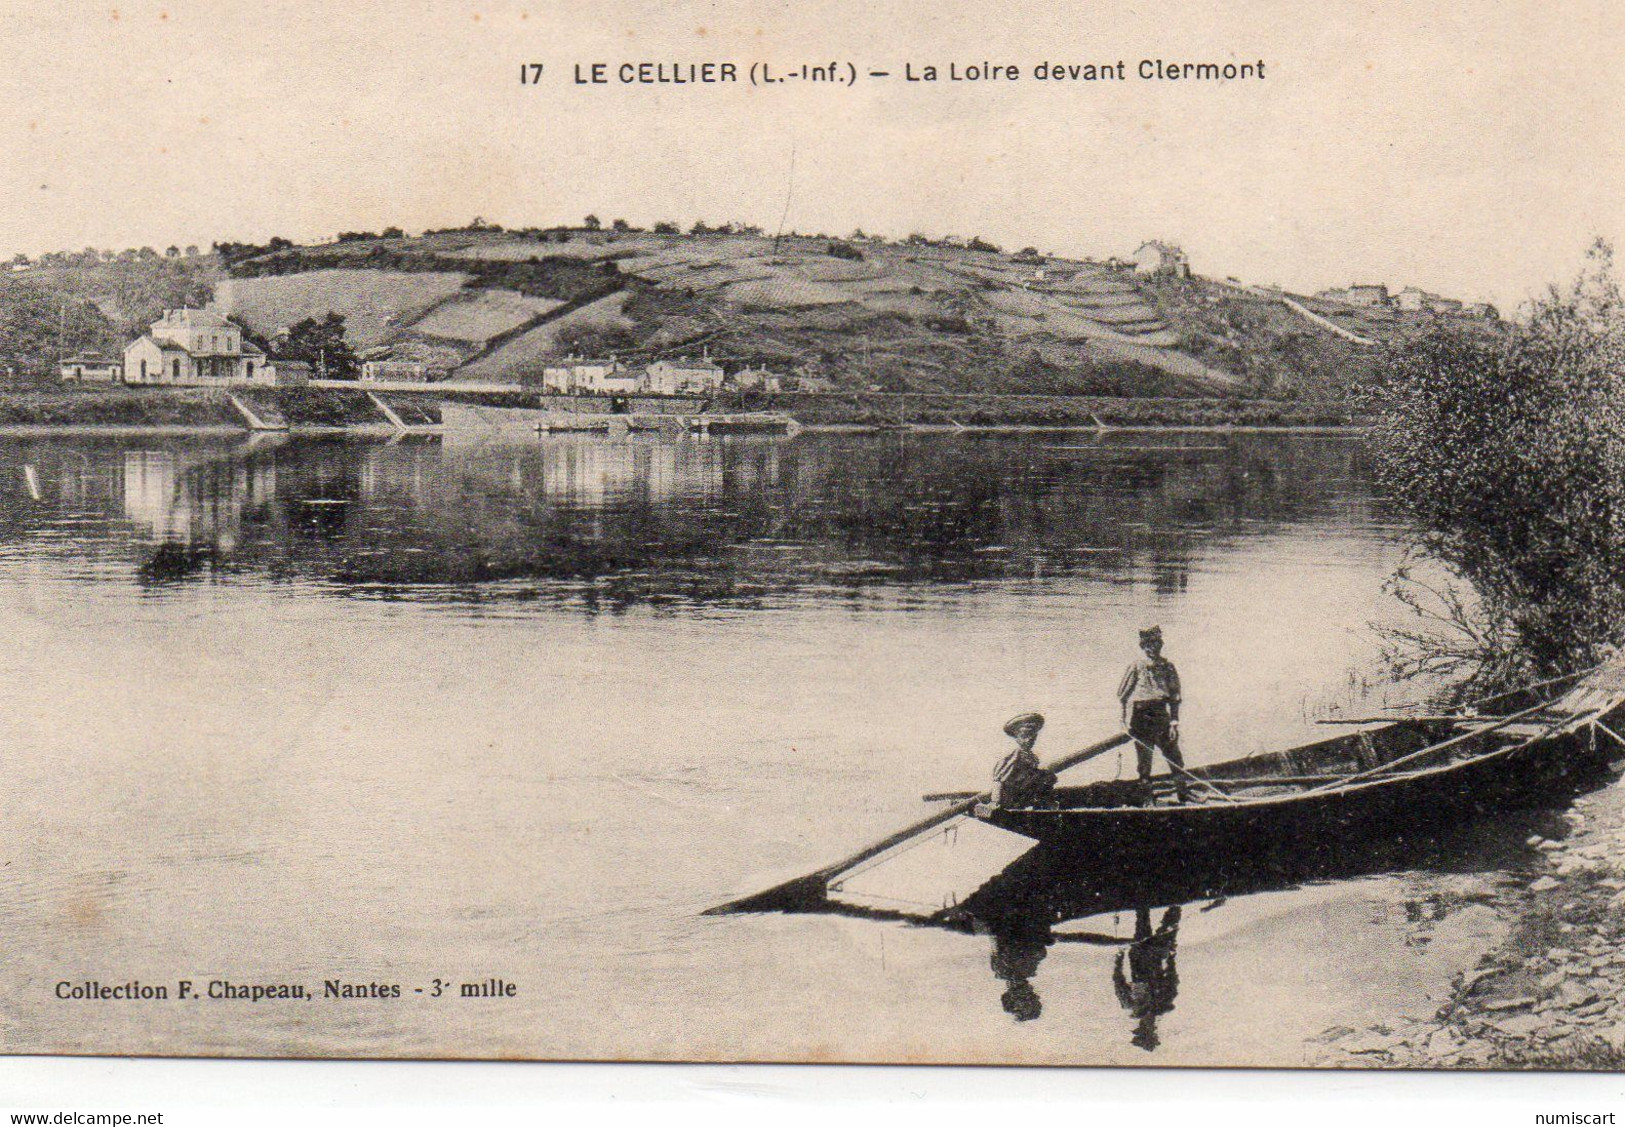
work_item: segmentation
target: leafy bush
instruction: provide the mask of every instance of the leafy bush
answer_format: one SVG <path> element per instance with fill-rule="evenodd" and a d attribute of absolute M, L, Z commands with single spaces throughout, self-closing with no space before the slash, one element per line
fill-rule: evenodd
<path fill-rule="evenodd" d="M 1454 586 L 1425 588 L 1408 572 L 1396 577 L 1401 595 L 1434 618 L 1437 629 L 1400 636 L 1419 667 L 1448 668 L 1469 664 L 1506 675 L 1530 668 L 1544 673 L 1586 662 L 1607 645 L 1625 641 L 1625 370 L 1625 313 L 1608 246 L 1599 242 L 1591 251 L 1588 267 L 1567 291 L 1552 290 L 1532 307 L 1527 322 L 1497 338 L 1444 319 L 1394 350 L 1369 401 L 1378 416 L 1371 437 L 1380 483 L 1415 524 L 1418 547 L 1472 586 L 1469 594 Z"/>

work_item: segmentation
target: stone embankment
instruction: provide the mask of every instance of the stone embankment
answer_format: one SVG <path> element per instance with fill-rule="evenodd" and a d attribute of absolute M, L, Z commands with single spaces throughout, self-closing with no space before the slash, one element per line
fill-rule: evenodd
<path fill-rule="evenodd" d="M 1505 943 L 1456 977 L 1450 999 L 1429 1020 L 1400 1020 L 1359 1030 L 1336 1028 L 1322 1034 L 1318 1066 L 1397 1068 L 1518 1068 L 1619 1069 L 1625 1065 L 1625 787 L 1617 784 L 1578 799 L 1560 821 L 1565 829 L 1527 842 L 1539 860 L 1527 870 L 1494 882 L 1493 905 L 1511 926 Z"/>

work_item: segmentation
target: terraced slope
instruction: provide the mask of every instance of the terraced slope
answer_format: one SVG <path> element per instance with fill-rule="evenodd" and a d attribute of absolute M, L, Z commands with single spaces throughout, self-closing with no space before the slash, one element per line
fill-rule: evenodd
<path fill-rule="evenodd" d="M 481 229 L 281 251 L 244 268 L 277 276 L 234 279 L 221 290 L 256 329 L 334 308 L 348 317 L 353 341 L 454 368 L 453 379 L 533 381 L 546 361 L 572 351 L 615 352 L 634 362 L 707 350 L 730 368 L 748 364 L 824 377 L 849 390 L 982 391 L 1114 395 L 1304 394 L 1334 399 L 1369 370 L 1371 349 L 1331 328 L 1344 326 L 1345 315 L 1331 310 L 1326 324 L 1292 313 L 1276 297 L 1196 280 L 1146 279 L 1099 262 L 1015 256 L 942 244 L 597 231 L 511 233 Z M 1364 340 L 1372 326 L 1346 326 Z"/>

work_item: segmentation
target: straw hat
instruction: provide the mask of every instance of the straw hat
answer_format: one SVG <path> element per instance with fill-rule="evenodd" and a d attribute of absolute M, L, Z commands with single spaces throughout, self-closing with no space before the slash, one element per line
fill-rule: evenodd
<path fill-rule="evenodd" d="M 1044 716 L 1035 712 L 1026 712 L 1014 717 L 1004 725 L 1003 730 L 1005 734 L 1014 737 L 1023 729 L 1029 727 L 1042 728 L 1045 722 Z"/>

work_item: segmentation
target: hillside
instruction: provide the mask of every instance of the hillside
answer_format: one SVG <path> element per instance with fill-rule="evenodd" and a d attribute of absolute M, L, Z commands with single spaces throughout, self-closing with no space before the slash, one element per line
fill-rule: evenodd
<path fill-rule="evenodd" d="M 55 352 L 61 300 L 72 304 L 78 324 L 66 348 L 109 348 L 166 300 L 207 297 L 264 338 L 306 317 L 343 313 L 349 342 L 358 352 L 420 358 L 462 380 L 534 382 L 544 361 L 569 353 L 615 353 L 633 362 L 706 351 L 730 368 L 747 365 L 828 378 L 841 390 L 1127 396 L 1247 396 L 1334 402 L 1369 376 L 1382 342 L 1412 327 L 1404 314 L 1378 315 L 1305 297 L 1295 310 L 1279 294 L 1204 279 L 1148 278 L 1105 264 L 912 239 L 902 243 L 743 234 L 565 230 L 510 232 L 483 226 L 410 237 L 353 236 L 317 246 L 221 244 L 220 253 L 193 259 L 54 267 L 0 278 L 0 356 L 13 351 L 30 371 Z"/>

